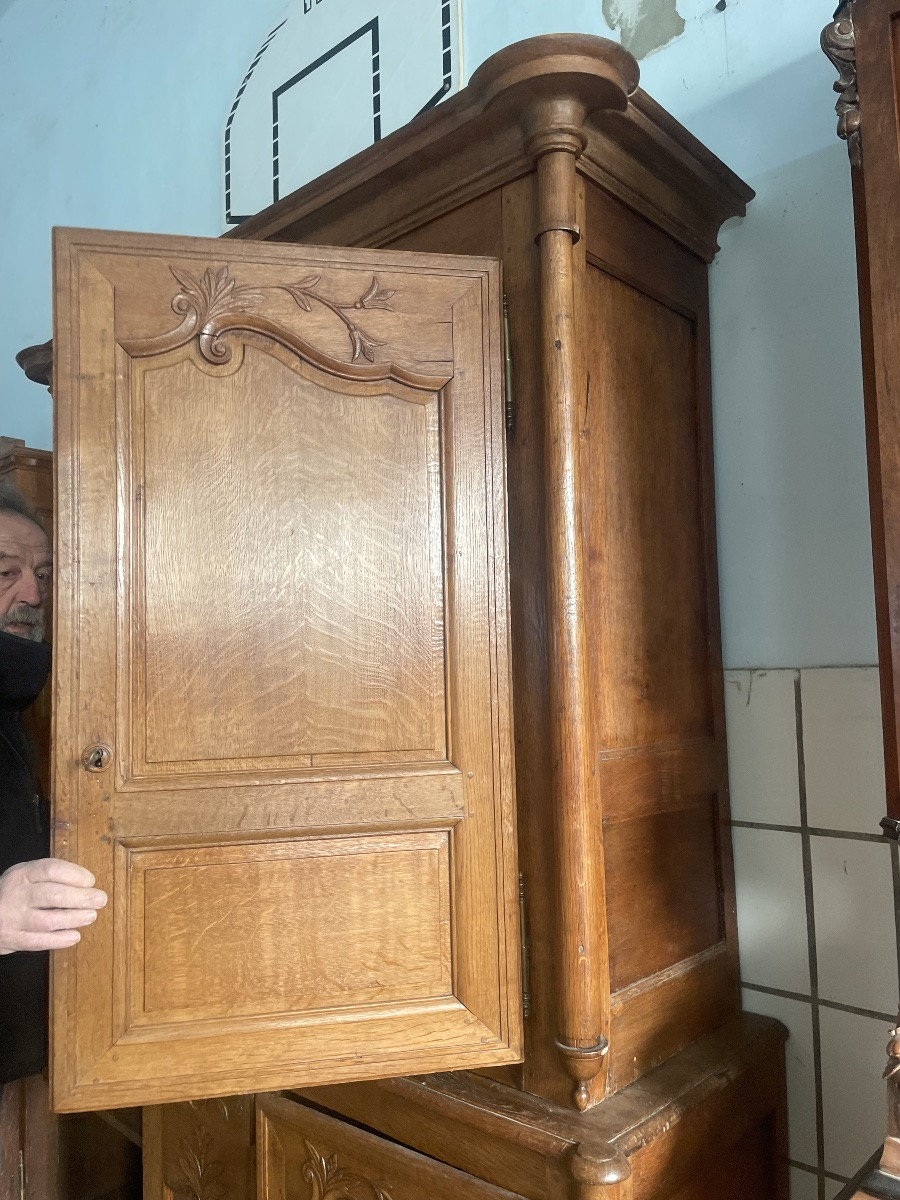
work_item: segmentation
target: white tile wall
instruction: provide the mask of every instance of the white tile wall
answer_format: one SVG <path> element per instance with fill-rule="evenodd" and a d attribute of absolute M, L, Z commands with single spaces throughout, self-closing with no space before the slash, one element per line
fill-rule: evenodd
<path fill-rule="evenodd" d="M 745 1007 L 780 1018 L 789 1029 L 787 1052 L 790 1159 L 812 1170 L 791 1169 L 792 1200 L 819 1200 L 820 1178 L 826 1200 L 833 1200 L 843 1185 L 823 1172 L 846 1178 L 855 1175 L 882 1141 L 886 1130 L 883 1068 L 889 1023 L 865 1012 L 893 1013 L 900 990 L 896 952 L 897 902 L 888 843 L 873 839 L 885 806 L 877 670 L 873 668 L 805 668 L 800 671 L 728 671 L 725 685 L 742 976 L 745 983 L 790 994 L 778 995 L 745 988 Z M 804 746 L 797 747 L 796 683 L 799 690 Z M 811 950 L 817 963 L 817 991 L 812 996 L 809 966 Z M 809 946 L 807 904 L 812 903 L 815 918 L 814 943 Z M 810 872 L 805 880 L 803 848 L 808 839 Z M 817 1094 L 824 1114 L 820 1137 L 817 1131 Z M 816 1031 L 820 1040 L 818 1062 L 814 1054 Z"/>
<path fill-rule="evenodd" d="M 808 994 L 810 986 L 805 894 L 800 835 L 796 833 L 734 827 L 733 834 L 738 926 L 742 980 L 748 983 Z"/>
<path fill-rule="evenodd" d="M 878 667 L 857 668 L 820 668 L 801 671 L 803 728 L 808 818 L 810 826 L 874 833 L 879 833 L 879 822 L 885 813 L 885 789 Z"/>
<path fill-rule="evenodd" d="M 896 947 L 896 929 L 889 844 L 816 836 L 811 838 L 811 850 L 818 970 L 819 996 L 846 1005 L 893 1014 L 898 1004 L 898 971 Z"/>
<path fill-rule="evenodd" d="M 792 670 L 736 670 L 725 673 L 725 697 L 732 818 L 738 820 L 779 824 L 800 824 L 795 702 L 795 682 L 799 673 Z"/>
<path fill-rule="evenodd" d="M 817 1164 L 816 1115 L 816 1089 L 811 1004 L 807 1001 L 799 1001 L 745 989 L 742 996 L 744 1009 L 778 1019 L 787 1027 L 789 1034 L 786 1050 L 786 1067 L 788 1110 L 789 1158 L 811 1165 Z"/>
<path fill-rule="evenodd" d="M 829 1171 L 850 1177 L 856 1173 L 882 1142 L 886 1131 L 886 1095 L 881 1076 L 886 1059 L 885 1052 L 889 1032 L 884 1023 L 873 1019 L 822 1007 L 820 1011 L 825 1167 Z"/>

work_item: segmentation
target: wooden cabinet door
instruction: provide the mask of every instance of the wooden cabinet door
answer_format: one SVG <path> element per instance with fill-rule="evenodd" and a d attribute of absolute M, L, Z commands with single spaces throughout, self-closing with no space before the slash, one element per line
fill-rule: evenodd
<path fill-rule="evenodd" d="M 52 1084 L 58 1110 L 130 1105 L 516 1061 L 521 1038 L 511 747 L 498 266 L 493 260 L 61 230 L 55 238 L 57 486 L 54 791 L 57 853 L 90 867 L 112 902 L 75 950 L 55 955 L 52 985 Z"/>

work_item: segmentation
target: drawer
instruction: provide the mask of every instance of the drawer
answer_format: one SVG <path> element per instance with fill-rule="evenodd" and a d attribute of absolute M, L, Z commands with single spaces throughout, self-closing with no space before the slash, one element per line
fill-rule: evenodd
<path fill-rule="evenodd" d="M 257 1096 L 257 1200 L 465 1200 L 523 1200 L 519 1196 L 335 1118 L 278 1095 L 268 1094 Z"/>

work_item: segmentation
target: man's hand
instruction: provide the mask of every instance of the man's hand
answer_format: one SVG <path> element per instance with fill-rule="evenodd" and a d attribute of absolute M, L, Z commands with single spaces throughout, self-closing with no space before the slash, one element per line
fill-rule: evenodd
<path fill-rule="evenodd" d="M 0 956 L 14 952 L 60 949 L 73 946 L 80 940 L 79 928 L 94 922 L 98 912 L 107 902 L 106 894 L 95 887 L 95 877 L 82 866 L 59 859 L 47 858 L 16 864 L 0 876 Z"/>

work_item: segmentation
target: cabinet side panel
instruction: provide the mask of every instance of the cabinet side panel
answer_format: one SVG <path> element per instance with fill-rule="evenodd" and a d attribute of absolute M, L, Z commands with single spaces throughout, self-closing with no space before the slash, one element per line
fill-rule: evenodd
<path fill-rule="evenodd" d="M 604 826 L 612 1004 L 609 1089 L 618 1090 L 726 1018 L 737 1006 L 737 956 L 728 816 L 712 465 L 706 267 L 700 260 L 595 187 L 585 184 L 586 237 L 580 320 L 610 336 L 585 337 L 584 526 L 589 545 L 586 603 L 595 625 L 592 683 L 598 698 L 597 755 Z"/>
<path fill-rule="evenodd" d="M 693 326 L 690 320 L 598 268 L 589 268 L 585 282 L 597 327 L 616 331 L 613 337 L 584 339 L 589 391 L 582 433 L 585 491 L 584 528 L 589 547 L 588 605 L 599 630 L 592 670 L 598 717 L 598 736 L 603 752 L 709 737 L 712 726 L 695 399 Z"/>

